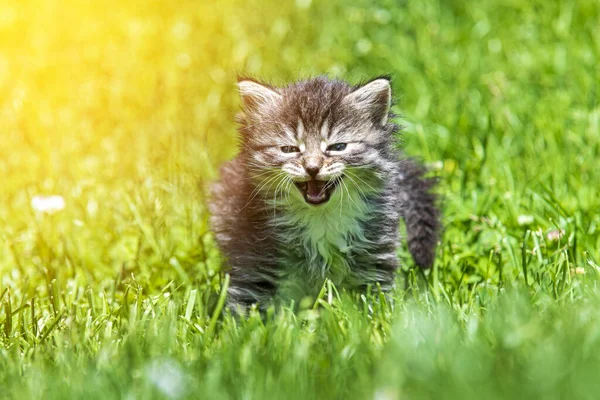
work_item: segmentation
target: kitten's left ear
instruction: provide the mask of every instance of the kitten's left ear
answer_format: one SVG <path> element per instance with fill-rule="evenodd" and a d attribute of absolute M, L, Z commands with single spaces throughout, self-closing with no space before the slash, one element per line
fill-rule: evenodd
<path fill-rule="evenodd" d="M 352 105 L 362 111 L 368 113 L 375 123 L 382 125 L 386 124 L 388 119 L 391 102 L 391 88 L 389 80 L 385 78 L 378 78 L 362 86 L 345 96 L 344 101 Z"/>

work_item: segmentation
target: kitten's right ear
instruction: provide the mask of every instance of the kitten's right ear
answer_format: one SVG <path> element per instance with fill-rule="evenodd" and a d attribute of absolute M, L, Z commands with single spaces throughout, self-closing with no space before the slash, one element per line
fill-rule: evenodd
<path fill-rule="evenodd" d="M 274 89 L 251 80 L 244 79 L 239 81 L 238 82 L 238 87 L 244 110 L 247 111 L 258 111 L 258 110 L 271 108 L 279 103 L 283 96 L 274 90 Z"/>

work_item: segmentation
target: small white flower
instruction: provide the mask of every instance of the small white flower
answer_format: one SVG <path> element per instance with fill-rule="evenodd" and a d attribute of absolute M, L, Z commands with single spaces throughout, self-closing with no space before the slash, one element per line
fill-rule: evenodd
<path fill-rule="evenodd" d="M 31 205 L 34 210 L 38 212 L 50 214 L 60 211 L 64 209 L 66 204 L 64 198 L 58 195 L 46 196 L 39 195 L 33 197 L 31 201 Z"/>
<path fill-rule="evenodd" d="M 556 241 L 560 239 L 564 236 L 565 232 L 563 229 L 559 229 L 561 230 L 553 230 L 547 233 L 546 238 L 550 241 Z"/>
<path fill-rule="evenodd" d="M 519 215 L 517 221 L 520 226 L 523 226 L 532 224 L 534 221 L 534 217 L 531 215 Z"/>

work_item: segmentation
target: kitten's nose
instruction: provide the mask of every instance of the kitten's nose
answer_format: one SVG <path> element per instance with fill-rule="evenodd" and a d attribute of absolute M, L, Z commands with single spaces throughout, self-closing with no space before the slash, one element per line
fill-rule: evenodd
<path fill-rule="evenodd" d="M 306 171 L 312 178 L 316 177 L 320 170 L 322 160 L 316 157 L 308 157 L 304 159 L 304 166 Z"/>
<path fill-rule="evenodd" d="M 316 177 L 319 172 L 320 168 L 316 166 L 306 166 L 305 168 L 306 172 L 313 178 L 317 178 Z"/>

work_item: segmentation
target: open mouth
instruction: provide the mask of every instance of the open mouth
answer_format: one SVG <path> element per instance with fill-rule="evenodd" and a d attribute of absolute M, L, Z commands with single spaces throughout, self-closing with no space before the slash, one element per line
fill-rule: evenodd
<path fill-rule="evenodd" d="M 296 186 L 302 194 L 306 202 L 313 205 L 319 205 L 327 202 L 330 198 L 339 180 L 324 181 L 312 179 L 304 182 L 295 182 Z"/>

